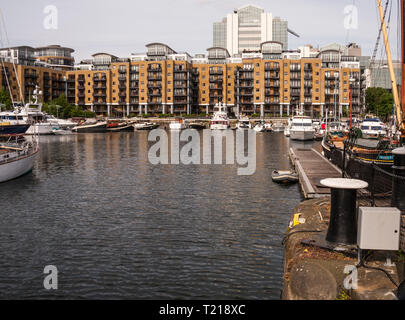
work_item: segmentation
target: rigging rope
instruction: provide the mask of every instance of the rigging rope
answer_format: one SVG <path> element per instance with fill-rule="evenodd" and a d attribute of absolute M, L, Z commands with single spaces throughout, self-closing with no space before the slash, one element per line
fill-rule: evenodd
<path fill-rule="evenodd" d="M 19 79 L 15 64 L 14 59 L 12 59 L 13 68 L 15 73 L 17 83 L 19 90 L 20 95 L 22 103 L 25 104 L 23 95 L 22 90 Z M 4 30 L 5 34 L 9 49 L 11 50 L 10 42 L 8 36 L 8 34 L 6 29 L 5 20 L 2 11 L 0 7 L 0 13 L 2 25 Z"/>

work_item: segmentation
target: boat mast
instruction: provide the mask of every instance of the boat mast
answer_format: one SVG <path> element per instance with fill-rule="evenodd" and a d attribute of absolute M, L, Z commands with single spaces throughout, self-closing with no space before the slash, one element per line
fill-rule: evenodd
<path fill-rule="evenodd" d="M 392 59 L 389 41 L 388 36 L 387 29 L 385 21 L 384 16 L 381 0 L 377 0 L 379 11 L 381 23 L 381 28 L 383 33 L 386 52 L 389 70 L 391 79 L 393 96 L 395 105 L 397 119 L 397 123 L 398 127 L 403 134 L 405 134 L 404 121 L 403 123 L 401 104 L 398 92 L 398 90 Z M 401 0 L 401 1 L 403 5 L 403 0 Z M 402 32 L 403 35 L 403 29 Z"/>
<path fill-rule="evenodd" d="M 405 35 L 404 31 L 405 25 L 404 18 L 405 20 L 405 2 L 404 0 L 400 0 L 401 20 L 401 50 L 402 55 L 401 59 L 402 69 L 401 89 L 402 93 L 401 95 L 402 109 L 402 115 L 404 118 L 405 114 Z M 399 122 L 402 126 L 401 130 L 403 136 L 405 133 L 405 126 L 404 124 L 405 120 L 403 117 L 401 123 Z"/>

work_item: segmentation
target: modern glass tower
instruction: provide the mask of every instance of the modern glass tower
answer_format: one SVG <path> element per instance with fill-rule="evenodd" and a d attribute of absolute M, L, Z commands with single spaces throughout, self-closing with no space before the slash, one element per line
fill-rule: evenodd
<path fill-rule="evenodd" d="M 274 18 L 271 13 L 264 12 L 264 9 L 253 5 L 247 5 L 235 10 L 226 17 L 220 22 L 213 23 L 213 46 L 226 48 L 231 55 L 237 54 L 246 51 L 252 51 L 259 50 L 261 43 L 269 41 L 277 41 L 282 43 L 284 51 L 288 49 L 288 32 L 298 36 L 288 29 L 288 22 L 278 17 Z"/>

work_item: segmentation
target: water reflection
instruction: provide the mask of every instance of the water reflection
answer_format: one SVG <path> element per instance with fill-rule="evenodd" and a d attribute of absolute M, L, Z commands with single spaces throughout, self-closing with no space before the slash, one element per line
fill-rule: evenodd
<path fill-rule="evenodd" d="M 0 185 L 1 218 L 0 233 L 0 298 L 45 298 L 202 299 L 278 299 L 281 291 L 283 263 L 283 249 L 280 243 L 292 210 L 302 199 L 297 185 L 285 187 L 272 183 L 270 176 L 272 170 L 289 167 L 288 150 L 290 146 L 310 148 L 312 144 L 294 143 L 279 133 L 257 135 L 257 170 L 253 176 L 237 176 L 237 165 L 151 165 L 148 160 L 148 132 L 103 134 L 81 134 L 57 137 L 41 137 L 41 151 L 33 172 L 19 179 Z M 60 272 L 59 291 L 50 293 L 42 289 L 43 267 L 49 264 L 57 265 Z"/>

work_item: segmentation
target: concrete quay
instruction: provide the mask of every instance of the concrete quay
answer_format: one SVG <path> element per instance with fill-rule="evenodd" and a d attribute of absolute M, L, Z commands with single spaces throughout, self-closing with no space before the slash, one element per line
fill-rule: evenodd
<path fill-rule="evenodd" d="M 393 282 L 398 285 L 404 279 L 404 256 L 396 253 L 392 255 L 392 260 L 396 265 L 392 267 L 386 266 L 386 255 L 380 252 L 374 253 L 366 258 L 364 264 L 356 269 L 358 262 L 357 252 L 340 251 L 336 246 L 336 251 L 321 248 L 310 243 L 325 238 L 329 223 L 330 215 L 330 197 L 325 197 L 304 201 L 292 212 L 290 225 L 287 230 L 283 243 L 285 244 L 284 272 L 282 299 L 287 300 L 396 300 L 396 286 Z M 383 272 L 382 269 L 386 271 L 389 275 Z M 348 270 L 354 270 L 349 274 Z"/>

